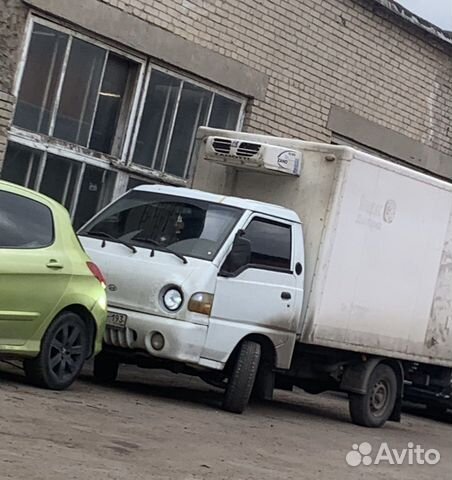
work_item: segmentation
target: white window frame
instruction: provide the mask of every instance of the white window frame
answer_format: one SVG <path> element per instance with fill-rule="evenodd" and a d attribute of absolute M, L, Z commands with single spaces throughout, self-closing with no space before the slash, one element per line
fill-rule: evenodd
<path fill-rule="evenodd" d="M 59 31 L 69 36 L 57 89 L 49 130 L 50 135 L 33 132 L 12 125 L 9 130 L 8 141 L 43 152 L 40 175 L 36 185 L 39 190 L 48 153 L 53 154 L 80 162 L 81 166 L 80 177 L 77 182 L 70 210 L 71 216 L 75 216 L 75 210 L 78 203 L 85 165 L 91 165 L 117 173 L 113 193 L 114 198 L 126 192 L 129 177 L 136 177 L 183 186 L 190 186 L 194 169 L 193 158 L 187 160 L 184 179 L 161 171 L 133 163 L 133 159 L 149 86 L 152 71 L 157 70 L 179 79 L 181 83 L 173 117 L 171 121 L 171 130 L 168 143 L 165 147 L 165 156 L 167 157 L 184 81 L 188 82 L 212 93 L 206 123 L 210 120 L 215 93 L 241 104 L 236 129 L 242 130 L 248 98 L 231 92 L 219 86 L 204 82 L 195 77 L 155 63 L 149 57 L 126 48 L 119 48 L 107 40 L 99 39 L 94 35 L 78 31 L 64 22 L 55 19 L 32 9 L 28 15 L 19 62 L 16 72 L 13 89 L 14 96 L 18 98 L 28 56 L 34 24 L 39 24 Z M 74 37 L 136 62 L 138 66 L 137 79 L 129 106 L 129 110 L 121 150 L 119 156 L 105 154 L 76 144 L 52 137 L 56 116 L 60 103 L 71 44 Z"/>
<path fill-rule="evenodd" d="M 145 56 L 136 55 L 90 36 L 63 25 L 56 21 L 45 18 L 31 11 L 27 19 L 22 50 L 14 82 L 13 95 L 18 98 L 29 52 L 34 25 L 39 24 L 66 34 L 69 36 L 64 55 L 63 63 L 51 116 L 51 123 L 49 127 L 49 135 L 29 131 L 12 125 L 8 137 L 9 141 L 43 152 L 36 188 L 39 189 L 42 181 L 42 174 L 46 164 L 47 154 L 53 154 L 80 162 L 81 167 L 70 209 L 71 218 L 75 215 L 75 210 L 78 203 L 84 171 L 87 164 L 117 173 L 113 193 L 114 197 L 122 188 L 120 175 L 113 163 L 125 164 L 134 126 L 146 72 L 147 60 Z M 136 63 L 138 68 L 136 83 L 132 94 L 124 136 L 119 157 L 94 151 L 94 150 L 52 137 L 55 125 L 56 116 L 60 103 L 64 80 L 73 37 L 100 47 L 108 52 L 115 53 Z"/>
<path fill-rule="evenodd" d="M 136 119 L 134 132 L 130 147 L 127 163 L 127 165 L 138 172 L 142 172 L 153 177 L 170 179 L 174 182 L 186 184 L 190 181 L 190 176 L 192 163 L 192 159 L 188 159 L 185 168 L 183 177 L 179 177 L 163 172 L 166 165 L 173 132 L 178 111 L 182 90 L 185 82 L 190 83 L 211 93 L 211 97 L 206 118 L 206 124 L 209 123 L 216 93 L 217 94 L 234 101 L 240 105 L 240 109 L 236 127 L 237 131 L 242 129 L 247 101 L 247 99 L 242 96 L 235 95 L 218 87 L 213 86 L 202 82 L 190 76 L 182 74 L 174 70 L 149 62 L 145 80 Z M 151 76 L 154 70 L 161 72 L 178 79 L 181 82 L 179 87 L 174 110 L 171 120 L 168 137 L 169 141 L 165 146 L 162 165 L 162 170 L 158 170 L 138 164 L 133 163 L 134 156 L 142 119 L 147 98 Z"/>
<path fill-rule="evenodd" d="M 39 191 L 41 185 L 46 164 L 48 154 L 55 155 L 70 160 L 75 161 L 80 164 L 79 178 L 77 180 L 70 207 L 68 209 L 72 218 L 74 217 L 80 194 L 84 172 L 87 165 L 94 166 L 106 171 L 117 172 L 117 170 L 103 160 L 97 159 L 75 151 L 69 150 L 56 144 L 43 144 L 39 135 L 27 133 L 25 136 L 22 130 L 12 129 L 9 136 L 9 142 L 22 146 L 30 148 L 41 153 L 42 155 L 36 181 L 36 186 Z M 116 180 L 115 182 L 114 191 L 116 190 Z"/>
<path fill-rule="evenodd" d="M 113 157 L 123 163 L 125 163 L 133 130 L 134 122 L 136 116 L 146 71 L 146 58 L 143 56 L 135 55 L 92 37 L 60 24 L 37 15 L 32 12 L 27 19 L 26 32 L 20 60 L 15 79 L 13 92 L 15 97 L 18 98 L 28 56 L 34 24 L 39 24 L 66 34 L 69 36 L 65 51 L 61 74 L 59 80 L 55 97 L 54 109 L 51 115 L 51 124 L 49 128 L 49 135 L 41 134 L 34 132 L 30 132 L 13 125 L 12 130 L 22 132 L 24 137 L 30 136 L 32 138 L 38 135 L 43 143 L 47 143 L 47 139 L 53 135 L 55 125 L 56 115 L 60 104 L 64 80 L 72 42 L 72 39 L 75 38 L 97 46 L 107 51 L 121 56 L 135 62 L 138 66 L 137 80 L 129 107 L 128 119 L 120 155 L 117 157 L 113 155 L 105 154 L 62 140 L 56 139 L 60 146 L 66 144 L 69 153 L 74 149 L 87 151 L 85 160 L 89 161 L 89 157 L 94 156 L 98 158 L 106 157 L 104 163 L 109 163 L 109 157 Z M 92 155 L 88 152 L 93 152 Z"/>

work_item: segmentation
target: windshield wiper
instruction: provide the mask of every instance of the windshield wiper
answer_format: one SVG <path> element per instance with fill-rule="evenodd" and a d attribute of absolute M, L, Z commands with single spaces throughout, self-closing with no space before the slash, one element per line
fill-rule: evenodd
<path fill-rule="evenodd" d="M 137 249 L 131 244 L 119 238 L 113 236 L 105 232 L 97 231 L 92 231 L 85 233 L 85 235 L 92 236 L 102 237 L 110 239 L 123 245 L 130 249 L 133 253 L 137 253 Z"/>
<path fill-rule="evenodd" d="M 162 245 L 157 242 L 156 241 L 147 239 L 145 243 L 150 243 L 157 250 L 161 250 L 165 252 L 170 253 L 174 255 L 183 261 L 184 265 L 185 264 L 189 263 L 185 256 L 167 247 Z"/>

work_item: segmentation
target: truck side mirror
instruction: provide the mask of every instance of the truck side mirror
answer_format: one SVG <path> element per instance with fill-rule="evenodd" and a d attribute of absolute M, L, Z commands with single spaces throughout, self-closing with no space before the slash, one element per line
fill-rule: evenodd
<path fill-rule="evenodd" d="M 225 276 L 229 276 L 234 273 L 242 267 L 243 267 L 250 263 L 251 255 L 251 243 L 248 239 L 244 238 L 245 231 L 239 230 L 235 236 L 232 248 L 221 269 L 220 275 Z"/>

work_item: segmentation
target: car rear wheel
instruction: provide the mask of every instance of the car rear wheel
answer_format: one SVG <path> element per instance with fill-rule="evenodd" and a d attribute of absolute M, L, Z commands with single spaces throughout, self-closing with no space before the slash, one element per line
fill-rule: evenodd
<path fill-rule="evenodd" d="M 69 387 L 79 375 L 89 350 L 89 335 L 84 321 L 76 314 L 72 312 L 63 312 L 53 321 L 42 339 L 40 353 L 36 358 L 24 360 L 24 368 L 27 379 L 36 386 L 56 390 L 62 390 Z"/>

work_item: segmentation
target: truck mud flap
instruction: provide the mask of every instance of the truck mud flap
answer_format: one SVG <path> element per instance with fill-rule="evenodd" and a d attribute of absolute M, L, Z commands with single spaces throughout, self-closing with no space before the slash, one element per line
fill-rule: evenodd
<path fill-rule="evenodd" d="M 398 388 L 396 404 L 395 403 L 394 409 L 389 419 L 391 421 L 400 422 L 401 418 L 403 392 L 404 374 L 403 368 L 400 362 L 394 360 L 390 360 L 379 357 L 374 357 L 358 363 L 350 365 L 345 369 L 340 385 L 340 390 L 349 393 L 361 395 L 366 394 L 368 382 L 372 373 L 378 364 L 384 363 L 392 367 L 398 379 Z"/>

